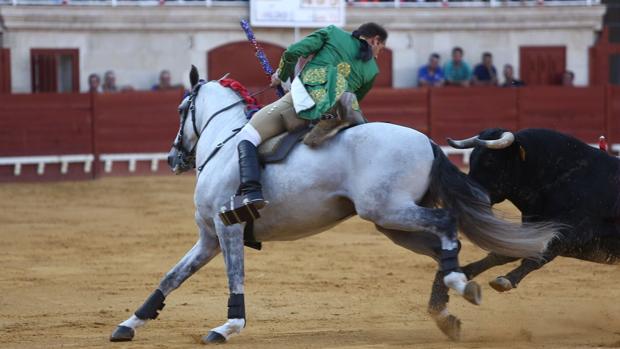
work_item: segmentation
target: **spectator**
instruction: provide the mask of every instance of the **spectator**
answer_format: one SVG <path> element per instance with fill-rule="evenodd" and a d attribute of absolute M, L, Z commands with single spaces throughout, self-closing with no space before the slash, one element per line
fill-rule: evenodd
<path fill-rule="evenodd" d="M 562 80 L 562 85 L 565 86 L 571 87 L 574 86 L 574 76 L 575 76 L 573 72 L 569 70 L 567 70 L 563 73 Z"/>
<path fill-rule="evenodd" d="M 427 65 L 421 67 L 418 71 L 418 86 L 427 86 L 436 87 L 444 85 L 444 76 L 443 71 L 440 66 L 440 56 L 436 53 L 432 53 L 429 58 L 429 61 Z"/>
<path fill-rule="evenodd" d="M 111 70 L 109 70 L 105 72 L 104 77 L 104 82 L 102 86 L 102 92 L 108 93 L 109 92 L 118 92 L 118 89 L 116 85 L 115 73 Z"/>
<path fill-rule="evenodd" d="M 101 81 L 99 75 L 94 73 L 91 73 L 88 78 L 89 92 L 98 93 L 100 90 L 100 85 Z"/>
<path fill-rule="evenodd" d="M 152 90 L 155 91 L 160 91 L 169 90 L 180 89 L 183 87 L 180 85 L 172 85 L 171 82 L 171 75 L 169 70 L 163 70 L 160 72 L 159 79 L 159 83 L 155 85 L 152 86 Z"/>
<path fill-rule="evenodd" d="M 526 85 L 522 82 L 524 81 L 519 80 L 514 77 L 514 70 L 512 65 L 508 64 L 507 63 L 504 67 L 503 72 L 505 80 L 503 84 L 502 83 L 502 87 L 520 87 Z"/>
<path fill-rule="evenodd" d="M 459 86 L 469 86 L 471 78 L 471 70 L 467 63 L 463 61 L 463 56 L 464 54 L 462 48 L 458 47 L 454 47 L 452 51 L 452 60 L 446 63 L 444 67 L 444 72 L 446 83 L 450 85 Z"/>
<path fill-rule="evenodd" d="M 475 67 L 473 74 L 472 83 L 478 86 L 497 86 L 498 82 L 497 73 L 496 69 L 493 65 L 492 54 L 488 52 L 484 52 L 482 56 L 482 62 Z"/>

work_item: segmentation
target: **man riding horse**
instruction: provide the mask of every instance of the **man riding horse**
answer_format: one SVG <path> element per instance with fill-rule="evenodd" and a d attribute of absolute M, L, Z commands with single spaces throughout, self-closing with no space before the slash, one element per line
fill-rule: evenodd
<path fill-rule="evenodd" d="M 291 90 L 278 100 L 258 111 L 239 133 L 238 153 L 239 157 L 240 185 L 238 193 L 245 205 L 251 204 L 257 209 L 263 208 L 267 203 L 263 197 L 260 179 L 260 167 L 257 148 L 262 142 L 286 131 L 294 131 L 316 122 L 312 130 L 304 139 L 304 143 L 310 146 L 316 146 L 342 128 L 365 121 L 360 112 L 359 103 L 371 88 L 379 71 L 375 60 L 385 45 L 387 33 L 383 27 L 375 23 L 365 23 L 352 33 L 348 33 L 337 27 L 331 26 L 318 30 L 291 46 L 283 53 L 278 69 L 271 78 L 271 86 L 276 87 L 284 81 L 292 79 Z M 295 66 L 301 57 L 305 57 L 314 56 L 303 68 L 298 76 L 294 76 Z"/>

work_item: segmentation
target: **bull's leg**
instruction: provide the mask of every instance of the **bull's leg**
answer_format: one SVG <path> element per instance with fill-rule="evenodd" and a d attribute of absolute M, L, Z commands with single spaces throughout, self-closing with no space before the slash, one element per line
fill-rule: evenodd
<path fill-rule="evenodd" d="M 432 290 L 428 306 L 428 311 L 435 321 L 440 330 L 452 340 L 459 340 L 461 331 L 461 323 L 459 319 L 449 313 L 447 306 L 449 299 L 448 292 L 448 288 L 444 283 L 444 279 L 445 273 L 438 269 L 433 283 Z M 439 263 L 441 260 L 441 240 L 435 235 L 424 231 L 414 232 L 392 230 L 377 226 L 377 229 L 383 233 L 395 243 L 400 246 L 417 253 L 429 256 Z"/>
<path fill-rule="evenodd" d="M 470 263 L 462 268 L 463 271 L 470 280 L 474 278 L 485 271 L 496 266 L 503 265 L 512 262 L 516 261 L 520 258 L 504 256 L 493 253 L 489 253 L 486 257 L 478 261 Z"/>
<path fill-rule="evenodd" d="M 521 264 L 516 268 L 504 276 L 500 276 L 489 282 L 490 286 L 499 292 L 505 292 L 517 287 L 523 278 L 533 271 L 540 268 L 554 259 L 559 255 L 564 254 L 560 252 L 566 251 L 565 246 L 571 245 L 571 242 L 566 240 L 566 238 L 560 235 L 559 237 L 551 241 L 544 253 L 541 259 L 522 259 Z"/>
<path fill-rule="evenodd" d="M 204 226 L 200 228 L 200 238 L 196 243 L 177 264 L 164 277 L 157 288 L 144 303 L 130 318 L 119 324 L 110 337 L 110 341 L 129 341 L 133 339 L 137 328 L 145 325 L 149 320 L 154 319 L 158 316 L 158 311 L 164 308 L 164 300 L 171 292 L 177 288 L 188 278 L 197 271 L 219 253 L 219 244 L 216 234 Z"/>
<path fill-rule="evenodd" d="M 544 258 L 540 260 L 527 259 L 523 259 L 520 265 L 505 276 L 500 276 L 488 283 L 498 292 L 505 292 L 517 287 L 517 286 L 524 277 L 533 271 L 539 269 L 544 265 L 554 259 L 557 255 L 553 255 L 545 254 Z"/>
<path fill-rule="evenodd" d="M 215 218 L 216 228 L 226 267 L 229 287 L 228 314 L 228 321 L 222 325 L 213 329 L 202 339 L 204 343 L 219 343 L 224 342 L 234 335 L 239 334 L 245 325 L 244 282 L 244 254 L 243 231 L 243 225 L 237 224 L 229 226 L 225 226 L 219 218 Z"/>

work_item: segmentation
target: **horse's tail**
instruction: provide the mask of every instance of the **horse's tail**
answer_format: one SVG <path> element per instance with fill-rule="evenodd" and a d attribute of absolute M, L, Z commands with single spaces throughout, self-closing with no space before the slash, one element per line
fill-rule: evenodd
<path fill-rule="evenodd" d="M 555 237 L 561 226 L 551 223 L 514 223 L 506 221 L 495 216 L 491 208 L 489 197 L 481 187 L 451 163 L 438 145 L 432 144 L 435 157 L 431 173 L 431 181 L 427 198 L 436 206 L 440 206 L 451 211 L 457 219 L 460 230 L 475 244 L 485 250 L 508 256 L 540 258 L 549 241 Z"/>

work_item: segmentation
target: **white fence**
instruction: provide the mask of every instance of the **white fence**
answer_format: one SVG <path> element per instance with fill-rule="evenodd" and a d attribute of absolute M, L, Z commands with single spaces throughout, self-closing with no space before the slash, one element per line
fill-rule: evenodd
<path fill-rule="evenodd" d="M 69 172 L 69 164 L 74 163 L 83 163 L 83 173 L 90 173 L 92 170 L 92 165 L 96 157 L 92 154 L 76 154 L 74 155 L 30 156 L 20 157 L 0 157 L 0 166 L 13 166 L 13 170 L 14 176 L 21 176 L 23 165 L 37 165 L 37 175 L 44 175 L 46 165 L 53 164 L 60 164 L 60 173 L 64 175 Z M 117 163 L 127 168 L 130 173 L 135 173 L 139 162 L 149 162 L 151 172 L 158 172 L 160 161 L 167 161 L 168 153 L 122 153 L 120 154 L 100 154 L 98 158 L 99 162 L 103 164 L 103 169 L 104 173 L 112 173 L 114 169 L 114 164 Z M 441 149 L 447 155 L 454 155 L 462 157 L 462 163 L 468 166 L 470 155 L 473 149 L 457 149 L 447 146 L 442 146 Z M 614 144 L 610 146 L 611 152 L 620 156 L 620 144 Z M 593 147 L 599 148 L 597 144 L 589 144 Z"/>

